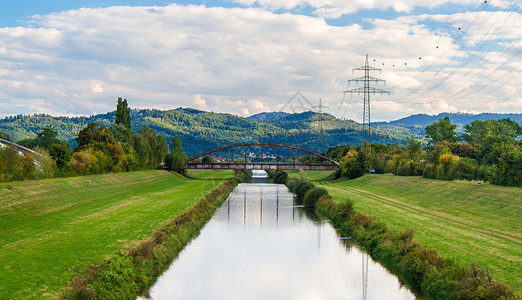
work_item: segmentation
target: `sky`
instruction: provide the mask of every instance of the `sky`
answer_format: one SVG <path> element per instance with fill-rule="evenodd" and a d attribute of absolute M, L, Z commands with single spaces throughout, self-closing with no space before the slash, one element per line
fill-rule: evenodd
<path fill-rule="evenodd" d="M 521 0 L 380 0 L 231 0 L 209 1 L 95 0 L 86 1 L 38 0 L 1 0 L 0 5 L 0 117 L 40 113 L 56 116 L 74 116 L 98 114 L 115 110 L 118 97 L 126 98 L 131 108 L 172 109 L 182 107 L 246 116 L 268 111 L 298 112 L 318 109 L 319 101 L 324 106 L 320 109 L 337 117 L 362 121 L 363 95 L 348 92 L 362 87 L 360 82 L 350 80 L 364 76 L 364 72 L 353 70 L 364 65 L 367 54 L 370 67 L 380 68 L 369 75 L 386 81 L 371 82 L 371 86 L 391 93 L 371 95 L 371 121 L 388 121 L 419 113 L 434 114 L 445 112 L 478 113 L 484 112 L 522 113 L 522 35 Z"/>

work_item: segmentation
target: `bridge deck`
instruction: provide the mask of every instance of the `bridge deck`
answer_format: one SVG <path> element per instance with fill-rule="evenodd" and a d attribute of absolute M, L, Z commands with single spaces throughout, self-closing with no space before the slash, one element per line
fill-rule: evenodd
<path fill-rule="evenodd" d="M 216 169 L 253 170 L 297 170 L 301 169 L 306 170 L 325 171 L 330 170 L 338 170 L 338 166 L 331 164 L 302 164 L 284 163 L 266 162 L 261 163 L 246 163 L 248 164 L 240 163 L 212 163 L 208 164 L 200 163 L 189 163 L 185 164 L 185 169 Z"/>

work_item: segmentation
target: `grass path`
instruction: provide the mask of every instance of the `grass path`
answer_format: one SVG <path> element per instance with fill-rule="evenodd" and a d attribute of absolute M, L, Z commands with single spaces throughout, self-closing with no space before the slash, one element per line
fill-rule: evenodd
<path fill-rule="evenodd" d="M 356 209 L 388 225 L 391 229 L 402 230 L 409 228 L 415 230 L 415 237 L 420 243 L 435 248 L 442 256 L 453 258 L 466 264 L 474 263 L 481 267 L 487 267 L 495 279 L 508 283 L 518 294 L 522 292 L 522 189 L 487 185 L 476 185 L 466 182 L 454 182 L 431 180 L 413 177 L 400 177 L 388 175 L 372 175 L 353 180 L 339 180 L 322 183 L 337 202 L 352 200 Z"/>
<path fill-rule="evenodd" d="M 84 271 L 87 265 L 93 265 L 110 257 L 121 249 L 128 249 L 138 241 L 146 238 L 154 231 L 193 206 L 211 190 L 217 187 L 224 179 L 234 176 L 230 171 L 193 171 L 190 179 L 164 171 L 150 171 L 114 174 L 0 184 L 0 299 L 31 298 L 55 298 L 68 281 Z"/>

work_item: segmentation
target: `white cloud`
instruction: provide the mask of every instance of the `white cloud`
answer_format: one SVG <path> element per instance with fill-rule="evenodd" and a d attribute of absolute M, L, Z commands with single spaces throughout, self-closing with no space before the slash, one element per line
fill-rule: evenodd
<path fill-rule="evenodd" d="M 24 113 L 44 112 L 56 115 L 71 115 L 101 113 L 115 109 L 116 97 L 126 97 L 131 107 L 168 109 L 182 106 L 245 115 L 279 109 L 299 90 L 316 106 L 321 97 L 335 114 L 348 79 L 364 75 L 351 70 L 364 64 L 364 54 L 369 53 L 371 65 L 384 69 L 382 73 L 371 74 L 387 80 L 393 93 L 387 106 L 394 109 L 374 107 L 376 113 L 382 110 L 382 118 L 390 119 L 414 112 L 436 113 L 443 109 L 470 110 L 473 97 L 483 99 L 486 94 L 494 97 L 488 101 L 506 110 L 520 109 L 519 102 L 513 101 L 512 95 L 520 91 L 514 74 L 521 71 L 520 41 L 505 40 L 487 53 L 460 48 L 458 38 L 442 28 L 431 29 L 425 22 L 453 25 L 462 18 L 487 18 L 491 15 L 430 15 L 401 17 L 394 20 L 368 20 L 375 26 L 367 30 L 356 24 L 343 27 L 329 26 L 323 19 L 287 13 L 276 14 L 261 8 L 209 8 L 202 6 L 171 5 L 164 7 L 116 7 L 74 10 L 37 17 L 34 27 L 0 28 L 0 116 Z M 302 1 L 266 1 L 260 5 L 294 7 L 307 4 Z M 504 37 L 515 37 L 522 30 L 517 23 L 507 28 Z M 351 118 L 360 120 L 358 98 L 354 96 Z M 404 5 L 404 9 L 417 4 L 413 1 L 391 1 L 389 5 Z M 494 84 L 485 85 L 500 79 L 506 88 L 496 89 Z M 375 6 L 376 2 L 362 1 L 351 4 Z M 491 31 L 497 38 L 503 31 L 495 26 Z M 480 45 L 479 40 L 471 34 L 466 39 Z M 326 2 L 316 1 L 318 8 L 327 7 Z M 338 117 L 346 110 L 343 105 Z M 484 26 L 492 26 L 490 22 L 484 22 Z M 439 102 L 447 105 L 426 104 Z"/>
<path fill-rule="evenodd" d="M 257 5 L 272 10 L 284 9 L 287 10 L 298 9 L 304 7 L 310 7 L 315 10 L 315 14 L 321 17 L 328 18 L 338 18 L 343 15 L 352 14 L 364 9 L 368 10 L 373 9 L 385 10 L 390 8 L 398 12 L 410 13 L 415 7 L 428 8 L 433 8 L 438 7 L 444 4 L 449 4 L 470 5 L 477 6 L 481 4 L 481 1 L 465 0 L 433 0 L 429 1 L 421 0 L 400 0 L 382 1 L 360 0 L 293 0 L 289 1 L 281 0 L 235 0 L 235 2 L 248 6 L 252 6 Z M 490 1 L 490 6 L 506 8 L 511 4 L 506 0 L 501 1 Z"/>

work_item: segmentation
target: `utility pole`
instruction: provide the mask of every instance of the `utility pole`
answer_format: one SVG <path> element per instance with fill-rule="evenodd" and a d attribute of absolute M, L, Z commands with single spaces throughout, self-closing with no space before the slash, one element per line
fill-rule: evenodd
<path fill-rule="evenodd" d="M 320 115 L 320 120 L 319 118 L 320 124 L 320 133 L 322 133 L 323 128 L 322 124 L 323 118 L 323 112 L 324 114 L 323 108 L 329 109 L 328 108 L 330 107 L 322 105 L 322 100 L 320 97 L 319 105 L 315 106 L 313 106 L 313 109 L 317 109 L 317 110 Z"/>
<path fill-rule="evenodd" d="M 329 109 L 328 108 L 330 107 L 322 105 L 322 100 L 320 97 L 319 105 L 317 106 L 313 106 L 313 109 L 317 109 L 317 110 L 319 114 L 319 134 L 320 144 L 321 146 L 325 146 L 324 140 L 323 127 L 323 108 Z"/>
<path fill-rule="evenodd" d="M 384 82 L 384 80 L 370 76 L 370 71 L 382 71 L 381 69 L 370 67 L 368 61 L 368 56 L 366 53 L 366 61 L 364 66 L 357 68 L 353 69 L 353 71 L 363 71 L 365 72 L 363 77 L 348 80 L 348 83 L 353 82 L 363 82 L 363 88 L 358 88 L 344 91 L 344 93 L 359 94 L 364 94 L 363 121 L 362 126 L 363 136 L 363 143 L 368 140 L 371 148 L 371 117 L 370 94 L 388 94 L 391 92 L 380 89 L 370 87 L 370 82 L 378 83 L 379 82 Z"/>

